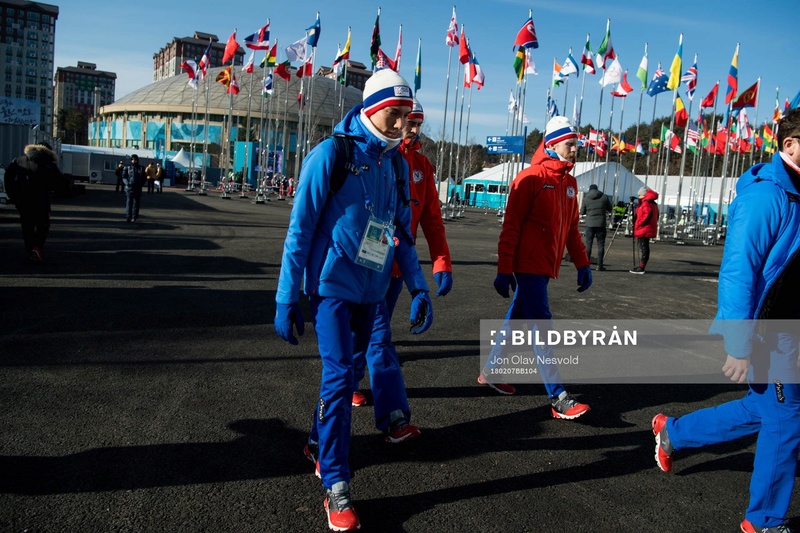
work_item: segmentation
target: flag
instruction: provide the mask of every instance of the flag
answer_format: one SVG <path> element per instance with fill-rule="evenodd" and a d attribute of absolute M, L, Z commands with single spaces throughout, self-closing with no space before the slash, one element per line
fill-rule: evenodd
<path fill-rule="evenodd" d="M 625 97 L 634 90 L 630 85 L 627 80 L 627 72 L 626 70 L 621 81 L 618 85 L 616 90 L 611 92 L 611 95 L 618 97 Z"/>
<path fill-rule="evenodd" d="M 484 86 L 485 76 L 483 71 L 474 53 L 473 52 L 471 63 L 470 61 L 471 79 L 472 83 L 477 85 L 479 90 Z"/>
<path fill-rule="evenodd" d="M 288 82 L 291 75 L 289 70 L 290 66 L 290 61 L 286 60 L 275 68 L 275 74 L 282 78 Z"/>
<path fill-rule="evenodd" d="M 660 62 L 658 67 L 650 84 L 646 92 L 651 97 L 661 93 L 667 91 L 668 76 L 664 72 L 661 68 Z"/>
<path fill-rule="evenodd" d="M 180 66 L 187 74 L 189 78 L 188 84 L 197 90 L 198 83 L 197 78 L 197 69 L 198 67 L 196 62 L 192 60 L 185 60 Z"/>
<path fill-rule="evenodd" d="M 718 80 L 710 92 L 702 101 L 700 105 L 701 108 L 715 107 L 717 95 L 719 87 L 719 82 Z"/>
<path fill-rule="evenodd" d="M 573 58 L 570 51 L 568 55 L 561 68 L 561 76 L 565 77 L 571 74 L 575 74 L 577 78 L 579 74 L 577 65 L 577 61 Z"/>
<path fill-rule="evenodd" d="M 295 74 L 298 78 L 302 78 L 304 76 L 312 76 L 312 58 L 308 58 L 298 69 Z"/>
<path fill-rule="evenodd" d="M 641 90 L 647 90 L 648 68 L 648 58 L 646 54 L 643 57 L 637 70 L 636 76 L 641 82 Z"/>
<path fill-rule="evenodd" d="M 620 83 L 622 79 L 622 75 L 623 73 L 622 68 L 618 60 L 615 57 L 614 59 L 599 81 L 599 84 L 603 87 L 613 83 Z"/>
<path fill-rule="evenodd" d="M 297 97 L 299 108 L 303 110 L 305 102 L 305 98 L 303 94 L 303 84 L 301 84 L 300 90 L 298 93 Z"/>
<path fill-rule="evenodd" d="M 210 66 L 211 50 L 212 44 L 210 39 L 209 43 L 202 56 L 198 65 L 202 74 L 203 78 L 205 78 L 207 71 Z"/>
<path fill-rule="evenodd" d="M 234 31 L 229 38 L 226 44 L 223 55 L 222 62 L 223 65 L 229 61 L 234 59 L 237 52 L 240 48 L 236 40 L 236 31 Z"/>
<path fill-rule="evenodd" d="M 402 44 L 402 25 L 400 25 L 399 33 L 398 42 L 395 53 L 394 61 L 395 67 L 392 69 L 399 73 L 400 69 L 401 54 Z"/>
<path fill-rule="evenodd" d="M 471 55 L 468 44 L 467 40 L 465 36 L 463 25 L 462 24 L 459 51 L 459 61 L 463 64 L 468 63 Z"/>
<path fill-rule="evenodd" d="M 666 125 L 662 124 L 661 140 L 669 145 L 670 149 L 678 153 L 682 153 L 680 145 L 680 140 Z"/>
<path fill-rule="evenodd" d="M 418 46 L 418 51 L 416 59 L 415 71 L 414 78 L 414 91 L 415 93 L 420 90 L 421 86 L 421 72 L 422 68 L 421 61 L 421 41 Z"/>
<path fill-rule="evenodd" d="M 774 151 L 775 135 L 774 137 L 773 131 L 769 125 L 765 124 L 762 134 L 765 144 L 765 151 L 767 151 L 772 154 Z"/>
<path fill-rule="evenodd" d="M 275 67 L 277 62 L 277 41 L 265 56 L 260 65 L 262 68 L 269 67 Z"/>
<path fill-rule="evenodd" d="M 658 152 L 659 147 L 661 142 L 661 140 L 657 138 L 652 138 L 650 144 L 650 152 Z"/>
<path fill-rule="evenodd" d="M 780 88 L 776 89 L 776 106 L 773 114 L 772 121 L 772 122 L 776 122 L 779 121 L 782 115 L 781 114 L 779 96 L 779 89 Z"/>
<path fill-rule="evenodd" d="M 742 109 L 746 107 L 755 107 L 758 99 L 758 81 L 755 84 L 744 91 L 733 101 L 732 106 L 733 109 Z"/>
<path fill-rule="evenodd" d="M 244 64 L 241 70 L 244 72 L 251 73 L 252 73 L 254 69 L 255 50 L 252 50 L 249 58 L 245 65 Z"/>
<path fill-rule="evenodd" d="M 307 37 L 307 41 L 308 45 L 314 48 L 316 47 L 318 42 L 321 31 L 319 12 L 317 12 L 316 19 L 313 25 L 305 29 L 309 32 Z"/>
<path fill-rule="evenodd" d="M 555 87 L 559 86 L 563 80 L 561 73 L 562 67 L 557 62 L 554 57 L 554 63 L 552 77 L 552 86 Z"/>
<path fill-rule="evenodd" d="M 596 71 L 593 59 L 593 53 L 590 47 L 590 42 L 588 34 L 587 39 L 582 54 L 581 61 L 584 70 L 590 74 L 595 74 Z"/>
<path fill-rule="evenodd" d="M 538 75 L 535 64 L 532 54 L 532 49 L 528 48 L 529 49 L 525 49 L 525 67 L 524 74 L 529 74 Z"/>
<path fill-rule="evenodd" d="M 520 46 L 526 48 L 538 48 L 538 43 L 533 22 L 532 17 L 529 17 L 517 34 L 513 46 L 514 47 Z"/>
<path fill-rule="evenodd" d="M 789 112 L 790 108 L 790 102 L 788 97 L 785 99 L 784 110 L 783 114 L 785 115 L 788 110 Z M 794 97 L 797 98 L 797 97 L 798 96 Z"/>
<path fill-rule="evenodd" d="M 228 94 L 239 94 L 239 88 L 232 70 L 232 66 L 228 66 L 221 71 L 216 78 L 216 81 L 224 85 Z"/>
<path fill-rule="evenodd" d="M 269 50 L 270 25 L 269 23 L 258 31 L 244 38 L 244 43 L 246 47 L 255 50 Z"/>
<path fill-rule="evenodd" d="M 688 113 L 682 101 L 681 97 L 677 94 L 675 102 L 675 127 L 683 127 L 687 125 L 688 119 Z"/>
<path fill-rule="evenodd" d="M 682 58 L 682 40 L 673 59 L 670 69 L 670 74 L 667 86 L 668 90 L 674 90 L 678 88 L 681 80 Z"/>
<path fill-rule="evenodd" d="M 750 127 L 749 120 L 747 114 L 746 109 L 742 108 L 740 112 L 738 118 L 737 130 L 739 135 L 739 139 L 748 139 L 752 137 L 752 128 Z"/>
<path fill-rule="evenodd" d="M 697 79 L 697 66 L 696 61 L 694 63 L 688 70 L 681 78 L 682 83 L 686 84 L 686 89 L 687 95 L 691 101 L 692 100 L 696 89 Z"/>
<path fill-rule="evenodd" d="M 508 106 L 508 113 L 514 113 L 517 109 L 517 102 L 514 96 L 513 91 L 510 91 L 510 96 Z"/>
<path fill-rule="evenodd" d="M 517 79 L 517 84 L 521 81 L 525 72 L 525 58 L 526 56 L 524 48 L 520 46 L 517 50 L 514 61 L 513 66 Z"/>
<path fill-rule="evenodd" d="M 287 58 L 290 62 L 299 61 L 305 62 L 311 55 L 308 44 L 308 36 L 306 36 L 293 43 L 286 47 L 285 51 Z"/>
<path fill-rule="evenodd" d="M 271 95 L 273 92 L 273 78 L 272 74 L 268 74 L 263 80 L 262 95 Z"/>
<path fill-rule="evenodd" d="M 371 39 L 370 54 L 372 61 L 373 69 L 376 65 L 378 60 L 378 54 L 380 47 L 381 43 L 379 25 L 380 9 L 379 7 Z"/>
<path fill-rule="evenodd" d="M 606 69 L 605 64 L 608 59 L 615 59 L 616 57 L 613 46 L 610 33 L 610 25 L 608 25 L 606 34 L 597 51 L 595 65 Z"/>
<path fill-rule="evenodd" d="M 546 112 L 548 117 L 552 118 L 559 115 L 557 105 L 554 99 L 552 99 L 548 91 L 547 99 L 546 104 Z"/>
<path fill-rule="evenodd" d="M 578 129 L 580 128 L 581 118 L 577 100 L 577 96 L 578 95 L 574 96 L 573 106 L 572 123 L 575 128 Z"/>
<path fill-rule="evenodd" d="M 640 139 L 637 139 L 636 147 L 635 148 L 635 152 L 639 154 L 645 154 L 645 151 L 642 144 Z"/>
<path fill-rule="evenodd" d="M 374 69 L 375 71 L 387 68 L 395 70 L 395 65 L 393 60 L 385 54 L 382 49 L 378 49 L 377 60 Z"/>
<path fill-rule="evenodd" d="M 332 71 L 334 76 L 337 80 L 342 76 L 344 64 L 339 60 L 338 60 L 341 54 L 341 50 L 340 45 L 337 45 L 337 54 L 335 59 L 332 65 Z"/>
<path fill-rule="evenodd" d="M 734 99 L 738 91 L 738 59 L 739 45 L 737 44 L 727 79 L 728 85 L 726 94 L 725 103 L 727 106 Z"/>
<path fill-rule="evenodd" d="M 456 18 L 456 14 L 455 7 L 454 5 L 452 15 L 447 32 L 446 39 L 446 45 L 450 47 L 454 46 L 459 45 L 458 28 L 458 24 Z"/>

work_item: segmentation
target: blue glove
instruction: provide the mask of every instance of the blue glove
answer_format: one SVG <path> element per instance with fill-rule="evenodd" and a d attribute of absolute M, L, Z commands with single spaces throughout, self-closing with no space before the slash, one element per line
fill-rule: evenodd
<path fill-rule="evenodd" d="M 512 291 L 516 291 L 517 284 L 513 274 L 504 274 L 498 273 L 494 281 L 494 285 L 495 289 L 499 295 L 505 298 L 509 298 L 509 286 Z"/>
<path fill-rule="evenodd" d="M 577 284 L 579 285 L 578 292 L 583 292 L 589 288 L 592 284 L 592 275 L 590 266 L 583 266 L 578 269 L 577 274 Z"/>
<path fill-rule="evenodd" d="M 284 340 L 294 345 L 299 344 L 298 340 L 293 334 L 293 327 L 296 328 L 298 335 L 302 336 L 304 332 L 304 319 L 298 303 L 288 304 L 277 304 L 274 325 L 276 333 Z"/>
<path fill-rule="evenodd" d="M 443 271 L 434 274 L 434 278 L 439 288 L 440 289 L 436 292 L 436 296 L 444 296 L 449 293 L 452 288 L 453 281 L 451 272 Z"/>
<path fill-rule="evenodd" d="M 410 312 L 410 321 L 411 325 L 410 332 L 413 334 L 420 334 L 426 331 L 431 326 L 433 319 L 432 303 L 427 291 L 420 290 L 413 295 Z"/>

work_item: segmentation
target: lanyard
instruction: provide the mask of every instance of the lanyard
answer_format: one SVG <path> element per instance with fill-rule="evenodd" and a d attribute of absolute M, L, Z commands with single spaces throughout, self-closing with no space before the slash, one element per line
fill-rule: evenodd
<path fill-rule="evenodd" d="M 396 187 L 390 187 L 387 182 L 387 187 L 390 191 L 389 196 L 390 203 L 387 212 L 388 216 L 386 220 L 383 221 L 385 227 L 393 223 L 395 217 L 397 197 L 396 196 Z M 378 218 L 374 212 L 374 206 L 365 183 L 363 175 L 357 171 L 356 174 L 359 178 L 361 184 L 365 207 L 373 217 Z M 384 182 L 386 182 L 386 172 L 383 173 Z M 382 165 L 379 164 L 379 174 L 382 169 Z"/>

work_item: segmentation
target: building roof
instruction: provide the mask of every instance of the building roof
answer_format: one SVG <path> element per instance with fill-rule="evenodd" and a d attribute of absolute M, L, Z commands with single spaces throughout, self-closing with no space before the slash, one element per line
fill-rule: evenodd
<path fill-rule="evenodd" d="M 34 10 L 40 11 L 52 15 L 57 18 L 59 11 L 59 7 L 55 5 L 25 0 L 0 0 L 0 5 L 7 5 L 16 6 L 23 9 Z"/>
<path fill-rule="evenodd" d="M 117 78 L 117 74 L 113 72 L 104 71 L 93 69 L 70 66 L 68 67 L 57 67 L 56 72 L 62 71 L 65 72 L 70 72 L 92 76 L 105 77 L 115 79 Z"/>
<path fill-rule="evenodd" d="M 128 94 L 111 104 L 100 107 L 101 115 L 116 113 L 152 113 L 165 112 L 191 114 L 193 100 L 196 94 L 196 111 L 200 117 L 205 113 L 206 81 L 200 81 L 197 92 L 188 85 L 188 78 L 184 74 L 163 79 L 149 84 Z M 306 100 L 306 111 L 311 106 L 314 116 L 321 122 L 339 121 L 340 111 L 337 105 L 343 88 L 345 112 L 362 101 L 362 91 L 352 87 L 343 87 L 331 79 L 313 75 L 313 97 Z M 241 92 L 233 97 L 234 115 L 247 116 L 247 101 L 252 85 L 252 114 L 257 116 L 260 112 L 262 79 L 265 70 L 257 67 L 252 74 L 242 72 L 240 68 L 233 68 Z M 289 83 L 275 76 L 274 86 L 272 114 L 282 116 L 288 99 L 287 111 L 290 117 L 296 120 L 298 109 L 297 95 L 300 89 L 301 78 L 292 75 Z M 223 67 L 209 68 L 208 74 L 209 114 L 227 114 L 231 97 L 222 84 L 214 81 Z M 307 86 L 303 94 L 309 94 Z"/>

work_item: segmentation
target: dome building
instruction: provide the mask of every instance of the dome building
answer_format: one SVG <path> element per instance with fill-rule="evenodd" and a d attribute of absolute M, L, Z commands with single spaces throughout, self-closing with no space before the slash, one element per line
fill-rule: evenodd
<path fill-rule="evenodd" d="M 362 90 L 340 84 L 334 79 L 320 75 L 298 79 L 293 70 L 289 82 L 274 75 L 272 95 L 262 98 L 264 69 L 256 67 L 252 73 L 242 72 L 240 67 L 234 67 L 234 75 L 241 92 L 231 97 L 223 84 L 215 81 L 223 67 L 208 69 L 207 81 L 199 81 L 197 91 L 187 84 L 187 76 L 173 76 L 151 83 L 100 109 L 98 114 L 88 123 L 89 146 L 155 150 L 158 154 L 165 150 L 168 157 L 184 148 L 198 167 L 202 166 L 204 140 L 208 146 L 205 161 L 209 167 L 231 168 L 232 146 L 225 147 L 223 139 L 234 141 L 269 142 L 270 149 L 288 155 L 282 158 L 284 173 L 290 174 L 298 147 L 298 127 L 300 116 L 299 96 L 302 81 L 305 104 L 302 111 L 304 124 L 300 150 L 311 147 L 331 132 L 346 112 L 362 101 Z M 318 71 L 323 74 L 331 70 L 323 67 Z M 232 116 L 232 125 L 228 124 L 228 115 Z"/>

